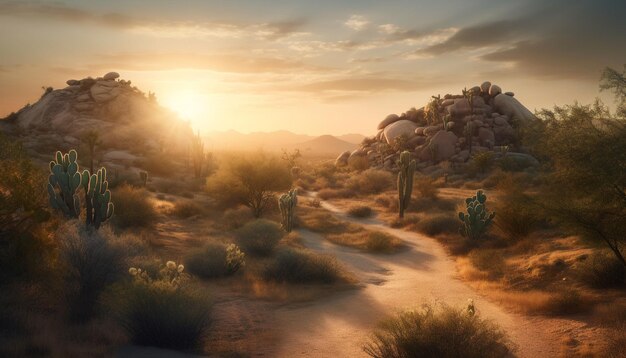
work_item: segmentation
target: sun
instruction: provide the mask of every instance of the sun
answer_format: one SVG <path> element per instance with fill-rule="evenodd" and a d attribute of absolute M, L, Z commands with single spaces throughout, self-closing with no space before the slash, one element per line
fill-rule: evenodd
<path fill-rule="evenodd" d="M 182 118 L 186 120 L 189 120 L 195 123 L 200 123 L 205 121 L 208 110 L 207 99 L 206 97 L 196 92 L 189 90 L 185 90 L 167 94 L 163 99 L 163 105 L 175 112 Z"/>

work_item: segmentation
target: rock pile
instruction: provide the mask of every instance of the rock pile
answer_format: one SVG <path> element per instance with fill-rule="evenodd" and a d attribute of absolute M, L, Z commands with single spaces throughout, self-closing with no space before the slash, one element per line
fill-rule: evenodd
<path fill-rule="evenodd" d="M 417 109 L 413 108 L 401 115 L 390 114 L 378 124 L 378 133 L 374 136 L 365 139 L 360 147 L 352 152 L 343 152 L 336 160 L 336 165 L 341 166 L 365 158 L 369 161 L 370 166 L 394 170 L 399 152 L 408 149 L 419 162 L 418 167 L 423 168 L 442 161 L 449 161 L 455 163 L 463 163 L 469 160 L 471 154 L 487 151 L 500 152 L 503 146 L 513 149 L 518 144 L 517 129 L 535 120 L 535 116 L 515 98 L 512 92 L 503 92 L 499 86 L 486 81 L 479 86 L 475 86 L 459 95 L 446 94 L 443 98 L 436 96 L 424 107 Z"/>

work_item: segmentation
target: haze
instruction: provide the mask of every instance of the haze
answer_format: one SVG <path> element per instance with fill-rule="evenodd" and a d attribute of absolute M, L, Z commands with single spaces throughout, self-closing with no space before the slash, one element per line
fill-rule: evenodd
<path fill-rule="evenodd" d="M 607 66 L 620 68 L 626 57 L 626 3 L 619 1 L 425 1 L 180 1 L 139 1 L 0 1 L 0 115 L 5 115 L 40 97 L 41 86 L 64 87 L 65 80 L 116 71 L 142 89 L 155 92 L 159 101 L 203 131 L 235 129 L 242 132 L 284 130 L 310 134 L 366 132 L 388 114 L 424 105 L 432 94 L 458 93 L 461 88 L 488 80 L 510 90 L 532 110 L 577 101 L 588 103 L 598 96 L 597 84 L 601 71 Z"/>

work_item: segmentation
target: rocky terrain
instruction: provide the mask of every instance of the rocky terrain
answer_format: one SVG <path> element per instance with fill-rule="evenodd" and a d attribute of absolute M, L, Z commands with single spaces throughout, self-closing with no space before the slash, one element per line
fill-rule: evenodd
<path fill-rule="evenodd" d="M 147 95 L 132 85 L 130 81 L 121 79 L 117 72 L 110 72 L 101 77 L 68 80 L 66 88 L 54 89 L 48 86 L 42 96 L 36 103 L 27 105 L 0 121 L 0 129 L 7 134 L 17 138 L 23 143 L 24 148 L 37 158 L 47 161 L 56 150 L 66 151 L 74 147 L 85 153 L 89 135 L 95 136 L 97 144 L 98 164 L 132 166 L 145 157 L 155 153 L 181 153 L 186 151 L 192 131 L 188 123 L 180 120 L 171 112 L 159 106 L 153 94 Z"/>
<path fill-rule="evenodd" d="M 357 150 L 344 152 L 336 158 L 336 165 L 343 166 L 354 162 L 367 160 L 369 166 L 390 169 L 394 169 L 400 151 L 409 150 L 418 162 L 418 168 L 423 169 L 444 161 L 460 164 L 467 162 L 473 154 L 492 151 L 496 157 L 504 155 L 533 163 L 537 161 L 525 152 L 525 148 L 519 146 L 519 129 L 533 122 L 537 117 L 515 98 L 512 92 L 503 92 L 499 86 L 486 81 L 457 95 L 433 96 L 431 101 L 424 107 L 417 109 L 413 108 L 399 115 L 392 113 L 379 123 L 377 135 L 365 139 Z"/>

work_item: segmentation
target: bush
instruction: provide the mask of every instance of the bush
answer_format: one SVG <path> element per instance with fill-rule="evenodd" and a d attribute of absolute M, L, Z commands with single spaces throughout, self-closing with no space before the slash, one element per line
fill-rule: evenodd
<path fill-rule="evenodd" d="M 508 357 L 510 353 L 505 333 L 497 325 L 470 314 L 466 311 L 445 306 L 438 312 L 430 306 L 425 306 L 422 310 L 403 312 L 396 317 L 383 322 L 373 335 L 370 342 L 364 346 L 364 351 L 372 357 L 381 358 L 429 357 L 454 357 L 475 358 Z"/>
<path fill-rule="evenodd" d="M 577 270 L 580 280 L 591 287 L 598 288 L 602 288 L 623 287 L 626 283 L 626 267 L 611 253 L 604 251 L 595 253 L 582 262 Z"/>
<path fill-rule="evenodd" d="M 273 261 L 266 266 L 263 272 L 263 277 L 267 280 L 271 281 L 301 284 L 306 283 L 320 283 L 329 284 L 338 282 L 344 280 L 341 272 L 341 268 L 334 257 L 316 254 L 303 250 L 290 248 L 286 248 L 278 252 Z"/>
<path fill-rule="evenodd" d="M 476 154 L 472 156 L 470 163 L 470 169 L 474 172 L 485 173 L 490 170 L 493 166 L 495 160 L 494 153 L 490 151 L 482 152 Z"/>
<path fill-rule="evenodd" d="M 477 268 L 482 271 L 488 272 L 491 279 L 495 279 L 501 277 L 504 273 L 506 265 L 501 253 L 495 250 L 483 249 L 476 249 L 471 251 L 468 257 L 471 263 Z"/>
<path fill-rule="evenodd" d="M 336 198 L 346 198 L 355 196 L 355 192 L 351 190 L 347 189 L 323 189 L 318 192 L 318 196 L 320 199 L 325 200 Z"/>
<path fill-rule="evenodd" d="M 459 223 L 458 219 L 451 215 L 445 214 L 435 214 L 421 218 L 416 225 L 418 231 L 430 236 L 439 235 L 445 233 L 458 233 Z"/>
<path fill-rule="evenodd" d="M 514 180 L 514 176 L 508 175 L 501 179 L 497 187 L 499 195 L 495 205 L 495 211 L 497 215 L 494 222 L 497 227 L 512 238 L 517 239 L 528 236 L 541 222 L 546 220 L 542 213 L 541 208 L 537 205 L 533 204 L 532 199 L 524 193 L 524 190 L 518 182 Z"/>
<path fill-rule="evenodd" d="M 200 215 L 203 210 L 198 204 L 192 201 L 178 201 L 174 206 L 172 213 L 176 216 L 180 218 L 188 218 L 194 216 Z"/>
<path fill-rule="evenodd" d="M 245 263 L 244 258 L 244 254 L 240 252 L 238 247 L 233 244 L 228 246 L 217 243 L 208 243 L 202 248 L 192 251 L 185 259 L 185 264 L 188 271 L 193 274 L 205 278 L 211 278 L 227 276 L 236 273 Z"/>
<path fill-rule="evenodd" d="M 394 177 L 390 172 L 384 170 L 372 169 L 367 169 L 360 173 L 350 177 L 346 183 L 346 188 L 358 193 L 365 194 L 377 194 L 390 189 L 393 187 Z"/>
<path fill-rule="evenodd" d="M 180 273 L 163 273 L 167 268 L 162 269 L 157 280 L 153 280 L 136 269 L 134 273 L 136 278 L 133 282 L 125 286 L 115 307 L 118 311 L 122 326 L 128 333 L 134 344 L 180 350 L 199 349 L 206 335 L 210 320 L 210 303 L 208 298 L 200 291 L 190 287 L 185 276 L 179 268 L 174 267 L 174 271 Z"/>
<path fill-rule="evenodd" d="M 252 255 L 263 256 L 267 256 L 272 253 L 280 240 L 285 235 L 279 224 L 275 222 L 263 219 L 258 219 L 248 223 L 236 231 L 236 234 L 238 241 L 244 252 Z"/>
<path fill-rule="evenodd" d="M 78 232 L 65 236 L 69 228 L 65 227 L 57 235 L 62 242 L 61 253 L 61 258 L 64 265 L 64 291 L 70 319 L 74 321 L 86 321 L 93 317 L 101 294 L 105 288 L 120 278 L 124 271 L 124 253 L 122 248 L 112 246 L 105 238 L 98 233 L 88 232 L 82 227 Z"/>
<path fill-rule="evenodd" d="M 243 206 L 238 206 L 240 207 L 225 210 L 219 223 L 224 226 L 226 229 L 231 230 L 237 229 L 243 226 L 250 221 L 255 220 L 253 216 L 249 209 Z"/>
<path fill-rule="evenodd" d="M 112 220 L 117 227 L 122 228 L 140 228 L 152 226 L 156 219 L 157 215 L 156 211 L 150 201 L 149 196 L 145 189 L 135 188 L 127 185 L 123 185 L 116 190 L 113 196 L 114 200 L 115 210 Z"/>
<path fill-rule="evenodd" d="M 367 234 L 366 249 L 371 252 L 391 252 L 398 248 L 401 244 L 399 239 L 393 236 L 383 232 L 374 231 Z"/>
<path fill-rule="evenodd" d="M 421 197 L 433 199 L 437 198 L 437 188 L 434 179 L 428 176 L 422 175 L 417 175 L 414 179 L 413 187 L 416 192 L 420 194 Z"/>
<path fill-rule="evenodd" d="M 372 216 L 373 211 L 372 211 L 371 207 L 367 206 L 354 206 L 348 209 L 348 214 L 353 217 L 360 218 L 366 218 Z"/>

